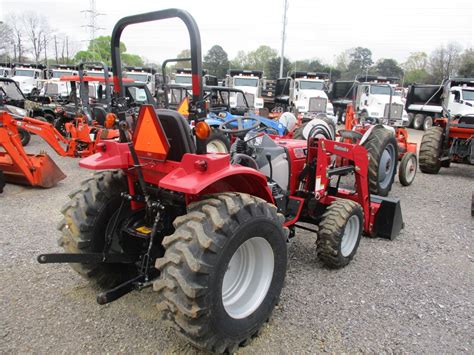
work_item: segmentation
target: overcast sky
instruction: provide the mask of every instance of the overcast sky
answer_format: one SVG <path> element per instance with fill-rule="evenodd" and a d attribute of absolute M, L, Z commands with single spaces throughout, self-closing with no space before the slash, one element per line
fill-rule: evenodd
<path fill-rule="evenodd" d="M 374 59 L 390 57 L 403 62 L 410 52 L 421 51 L 430 52 L 441 44 L 456 41 L 464 48 L 474 46 L 474 0 L 399 0 L 391 1 L 377 0 L 341 1 L 288 0 L 289 4 L 285 54 L 291 60 L 317 58 L 329 64 L 333 62 L 336 55 L 349 48 L 359 46 L 366 47 L 372 50 Z M 280 51 L 284 0 L 241 0 L 233 1 L 188 0 L 132 1 L 128 0 L 96 0 L 97 11 L 104 14 L 97 19 L 102 28 L 97 35 L 110 35 L 115 22 L 124 16 L 174 7 L 185 9 L 194 16 L 200 28 L 204 55 L 213 44 L 220 44 L 232 59 L 239 50 L 250 51 L 264 43 Z M 89 34 L 83 25 L 87 25 L 87 16 L 80 12 L 89 8 L 89 0 L 0 0 L 0 20 L 6 21 L 9 13 L 19 13 L 31 10 L 46 16 L 52 28 L 69 36 L 77 49 L 86 47 Z M 129 52 L 141 55 L 152 61 L 162 61 L 189 47 L 187 33 L 183 24 L 176 19 L 127 27 L 122 36 Z"/>

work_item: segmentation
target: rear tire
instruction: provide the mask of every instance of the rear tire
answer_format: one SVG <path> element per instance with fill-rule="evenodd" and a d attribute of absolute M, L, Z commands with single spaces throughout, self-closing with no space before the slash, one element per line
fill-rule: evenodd
<path fill-rule="evenodd" d="M 369 154 L 369 165 L 368 169 L 369 187 L 370 193 L 382 196 L 387 196 L 391 189 L 396 171 L 397 171 L 398 155 L 398 145 L 395 137 L 392 132 L 386 129 L 382 126 L 375 126 L 367 140 L 363 144 Z"/>
<path fill-rule="evenodd" d="M 414 117 L 413 124 L 413 128 L 419 130 L 423 127 L 423 125 L 425 117 L 423 114 L 416 114 Z"/>
<path fill-rule="evenodd" d="M 122 173 L 118 171 L 99 172 L 92 178 L 83 182 L 80 188 L 69 195 L 71 199 L 62 209 L 63 218 L 58 227 L 62 234 L 57 242 L 67 253 L 86 253 L 103 251 L 107 226 L 120 205 L 122 200 L 121 193 L 127 191 L 127 182 Z M 119 264 L 90 264 L 70 263 L 71 267 L 82 276 L 104 288 L 112 287 L 136 275 L 136 269 L 135 265 Z"/>
<path fill-rule="evenodd" d="M 206 142 L 207 148 L 207 152 L 210 153 L 229 153 L 230 151 L 230 142 L 228 137 L 222 132 L 215 128 L 212 128 L 211 133 L 209 137 Z"/>
<path fill-rule="evenodd" d="M 335 269 L 344 267 L 350 262 L 356 253 L 361 239 L 364 222 L 363 210 L 359 204 L 351 200 L 339 199 L 331 203 L 326 210 L 319 224 L 319 229 L 317 243 L 318 257 L 327 267 Z"/>
<path fill-rule="evenodd" d="M 278 214 L 274 206 L 259 198 L 239 193 L 222 193 L 188 206 L 188 213 L 175 219 L 174 224 L 176 230 L 173 234 L 164 238 L 163 245 L 166 249 L 164 257 L 157 259 L 156 267 L 161 270 L 160 279 L 153 285 L 159 299 L 158 309 L 173 323 L 178 333 L 198 348 L 220 353 L 224 352 L 233 353 L 241 345 L 247 344 L 269 318 L 279 298 L 285 276 L 287 259 L 286 232 L 283 226 L 284 219 L 282 215 Z"/>
<path fill-rule="evenodd" d="M 437 174 L 441 167 L 441 163 L 440 159 L 442 152 L 443 129 L 440 127 L 433 127 L 426 131 L 423 136 L 420 147 L 419 158 L 419 164 L 420 170 L 424 173 L 433 174 Z"/>
<path fill-rule="evenodd" d="M 415 154 L 411 152 L 408 152 L 404 154 L 399 166 L 399 179 L 400 183 L 404 186 L 408 186 L 412 184 L 416 176 L 417 164 L 417 158 Z"/>

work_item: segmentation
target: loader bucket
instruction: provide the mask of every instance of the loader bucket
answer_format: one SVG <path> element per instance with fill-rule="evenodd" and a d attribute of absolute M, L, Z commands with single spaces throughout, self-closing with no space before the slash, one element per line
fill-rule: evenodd
<path fill-rule="evenodd" d="M 45 188 L 49 188 L 54 186 L 60 181 L 67 177 L 51 158 L 46 153 L 37 155 L 31 154 L 20 155 L 13 157 L 4 152 L 0 152 L 0 170 L 4 173 L 6 181 L 11 183 L 25 185 L 37 186 Z"/>
<path fill-rule="evenodd" d="M 377 212 L 375 219 L 374 228 L 375 236 L 387 239 L 393 240 L 400 232 L 404 227 L 404 225 L 399 198 L 383 197 L 375 195 L 371 195 L 371 201 L 380 204 L 380 207 Z"/>

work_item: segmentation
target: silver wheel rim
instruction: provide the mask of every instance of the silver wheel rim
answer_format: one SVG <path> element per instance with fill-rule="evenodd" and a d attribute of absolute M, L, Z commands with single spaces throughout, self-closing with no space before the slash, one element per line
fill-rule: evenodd
<path fill-rule="evenodd" d="M 417 166 L 416 162 L 416 158 L 415 156 L 411 156 L 408 161 L 405 168 L 405 177 L 407 182 L 410 183 L 414 180 L 416 173 Z"/>
<path fill-rule="evenodd" d="M 395 155 L 395 150 L 392 144 L 388 144 L 385 148 L 380 159 L 378 177 L 380 188 L 384 189 L 388 187 L 392 179 L 395 166 L 394 162 L 396 158 Z"/>
<path fill-rule="evenodd" d="M 342 256 L 346 257 L 350 255 L 353 251 L 359 237 L 360 223 L 359 219 L 356 215 L 352 215 L 348 220 L 345 227 L 344 232 L 341 243 L 341 252 Z"/>
<path fill-rule="evenodd" d="M 271 246 L 268 241 L 260 237 L 252 237 L 245 242 L 236 250 L 229 263 L 223 280 L 222 289 L 222 301 L 225 309 L 229 316 L 235 319 L 241 319 L 250 315 L 260 306 L 268 292 L 273 277 L 274 265 L 274 254 Z"/>
<path fill-rule="evenodd" d="M 224 142 L 220 141 L 222 140 L 212 140 L 207 143 L 207 152 L 210 153 L 228 153 L 228 150 Z"/>
<path fill-rule="evenodd" d="M 415 116 L 414 123 L 414 127 L 416 128 L 421 127 L 424 117 L 422 116 Z"/>
<path fill-rule="evenodd" d="M 432 119 L 430 118 L 425 118 L 424 123 L 424 130 L 428 130 L 431 126 L 432 128 Z"/>

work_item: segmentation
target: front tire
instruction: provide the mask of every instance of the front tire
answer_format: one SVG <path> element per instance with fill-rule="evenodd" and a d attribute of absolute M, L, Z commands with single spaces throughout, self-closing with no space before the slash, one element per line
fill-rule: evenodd
<path fill-rule="evenodd" d="M 323 263 L 330 268 L 336 269 L 346 266 L 352 259 L 356 253 L 361 239 L 364 222 L 362 207 L 357 203 L 351 200 L 337 199 L 329 205 L 320 222 L 317 243 L 318 256 Z"/>
<path fill-rule="evenodd" d="M 207 148 L 207 152 L 210 153 L 229 153 L 230 149 L 230 142 L 228 137 L 222 132 L 215 128 L 213 128 L 209 137 L 206 142 Z"/>
<path fill-rule="evenodd" d="M 269 318 L 279 298 L 286 272 L 287 254 L 286 240 L 287 234 L 283 226 L 283 216 L 277 213 L 275 207 L 256 197 L 238 193 L 223 193 L 192 204 L 188 206 L 188 214 L 177 218 L 174 222 L 175 233 L 163 239 L 163 244 L 166 249 L 164 257 L 157 260 L 156 267 L 161 270 L 160 279 L 153 284 L 160 300 L 158 307 L 166 318 L 173 322 L 179 334 L 197 347 L 214 352 L 235 352 L 239 346 L 249 342 Z"/>
<path fill-rule="evenodd" d="M 424 173 L 433 174 L 437 174 L 441 167 L 441 163 L 440 159 L 442 151 L 443 131 L 442 127 L 433 127 L 426 131 L 423 136 L 420 147 L 419 158 L 419 164 L 420 170 Z"/>
<path fill-rule="evenodd" d="M 411 152 L 407 152 L 402 158 L 399 167 L 399 179 L 400 183 L 404 186 L 408 186 L 412 184 L 416 176 L 417 164 L 417 159 L 416 154 Z"/>
<path fill-rule="evenodd" d="M 398 145 L 394 134 L 382 126 L 375 126 L 367 139 L 363 144 L 369 154 L 369 166 L 368 170 L 369 184 L 369 189 L 370 193 L 382 196 L 387 196 L 391 189 L 397 168 L 398 158 Z"/>
<path fill-rule="evenodd" d="M 62 209 L 63 218 L 58 227 L 62 234 L 57 242 L 67 253 L 85 253 L 102 252 L 104 247 L 107 226 L 120 206 L 122 200 L 121 193 L 127 191 L 127 185 L 126 180 L 122 173 L 118 171 L 99 172 L 92 178 L 83 182 L 80 188 L 70 195 L 71 200 Z M 120 264 L 92 264 L 70 263 L 71 267 L 82 276 L 104 288 L 112 287 L 136 275 L 136 269 L 134 265 Z"/>

